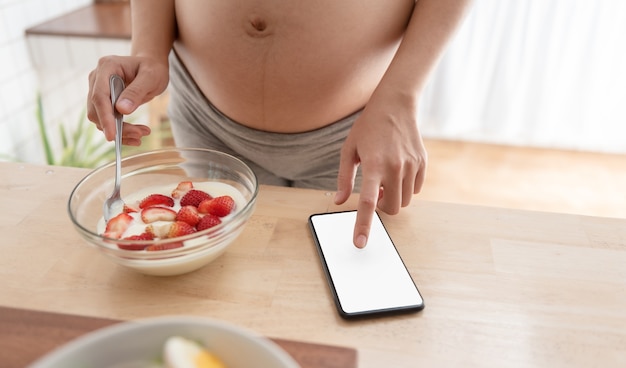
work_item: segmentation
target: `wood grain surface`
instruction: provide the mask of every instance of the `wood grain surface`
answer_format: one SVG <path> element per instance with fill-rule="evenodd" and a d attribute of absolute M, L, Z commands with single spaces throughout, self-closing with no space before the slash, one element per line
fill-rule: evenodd
<path fill-rule="evenodd" d="M 417 314 L 346 322 L 338 316 L 307 223 L 309 214 L 355 208 L 357 196 L 341 207 L 333 204 L 333 192 L 261 186 L 255 212 L 241 235 L 224 254 L 213 263 L 193 273 L 174 277 L 147 277 L 118 266 L 83 241 L 66 214 L 69 193 L 88 170 L 0 162 L 0 306 L 116 320 L 128 320 L 169 315 L 207 316 L 244 327 L 273 338 L 357 349 L 359 368 L 388 367 L 617 367 L 626 366 L 626 224 L 623 219 L 606 218 L 423 201 L 417 198 L 396 216 L 380 216 L 424 298 L 426 308 Z"/>
<path fill-rule="evenodd" d="M 118 320 L 98 318 L 11 308 L 0 307 L 0 360 L 2 368 L 21 368 L 68 342 L 80 337 L 85 334 L 107 326 L 123 322 Z M 296 360 L 302 368 L 357 368 L 357 353 L 355 349 L 335 346 L 302 342 L 276 338 L 269 338 L 282 348 Z"/>

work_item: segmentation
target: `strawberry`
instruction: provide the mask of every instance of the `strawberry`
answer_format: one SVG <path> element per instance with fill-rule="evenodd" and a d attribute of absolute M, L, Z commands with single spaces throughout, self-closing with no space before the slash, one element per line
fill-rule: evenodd
<path fill-rule="evenodd" d="M 123 212 L 126 213 L 133 213 L 138 212 L 138 209 L 135 208 L 127 204 L 124 204 L 123 208 Z"/>
<path fill-rule="evenodd" d="M 181 199 L 180 205 L 185 206 L 190 205 L 196 207 L 203 201 L 207 199 L 211 199 L 213 197 L 206 192 L 194 189 L 190 189 Z"/>
<path fill-rule="evenodd" d="M 161 206 L 174 207 L 174 201 L 171 197 L 161 194 L 151 194 L 140 201 L 139 206 L 140 209 L 148 208 L 149 207 L 163 205 Z"/>
<path fill-rule="evenodd" d="M 180 221 L 176 221 L 171 225 L 167 235 L 166 234 L 166 238 L 173 238 L 182 236 L 190 234 L 196 232 L 196 229 L 192 226 L 185 222 Z"/>
<path fill-rule="evenodd" d="M 133 220 L 132 216 L 123 212 L 118 215 L 112 218 L 107 222 L 105 230 L 103 236 L 110 238 L 119 239 L 128 228 Z"/>
<path fill-rule="evenodd" d="M 197 231 L 201 231 L 218 225 L 221 223 L 221 219 L 218 217 L 214 215 L 210 214 L 206 214 L 206 215 L 202 217 L 196 226 Z"/>
<path fill-rule="evenodd" d="M 187 192 L 193 188 L 193 185 L 191 181 L 181 181 L 173 191 L 172 190 L 171 196 L 174 198 L 180 198 L 186 194 Z"/>
<path fill-rule="evenodd" d="M 187 223 L 195 227 L 200 220 L 200 216 L 196 207 L 189 205 L 181 208 L 178 212 L 176 216 L 176 221 L 182 221 Z"/>
<path fill-rule="evenodd" d="M 149 246 L 144 249 L 147 251 L 159 251 L 173 249 L 183 247 L 183 243 L 181 242 L 172 242 L 170 243 L 158 244 L 154 244 Z"/>
<path fill-rule="evenodd" d="M 223 217 L 231 213 L 233 209 L 235 204 L 233 198 L 229 196 L 220 196 L 210 200 L 206 200 L 200 203 L 198 207 L 198 212 L 205 214 L 211 214 L 219 217 Z"/>
<path fill-rule="evenodd" d="M 169 208 L 161 207 L 149 207 L 141 210 L 141 219 L 146 223 L 150 223 L 158 221 L 175 221 L 177 212 Z"/>
<path fill-rule="evenodd" d="M 153 234 L 146 232 L 143 233 L 138 235 L 134 235 L 123 238 L 123 240 L 138 240 L 142 241 L 147 240 L 153 240 L 154 238 Z M 146 244 L 139 244 L 135 243 L 137 244 L 118 244 L 119 249 L 130 250 L 142 250 L 146 248 Z"/>

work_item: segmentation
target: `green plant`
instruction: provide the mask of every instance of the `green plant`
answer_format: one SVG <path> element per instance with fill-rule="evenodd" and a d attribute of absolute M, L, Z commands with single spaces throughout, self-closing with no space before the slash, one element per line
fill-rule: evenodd
<path fill-rule="evenodd" d="M 89 168 L 93 168 L 110 161 L 114 159 L 115 151 L 114 146 L 104 140 L 95 125 L 86 120 L 86 115 L 85 110 L 82 111 L 79 121 L 74 131 L 68 131 L 63 124 L 59 124 L 59 131 L 62 151 L 60 157 L 56 157 L 53 151 L 45 122 L 41 96 L 37 96 L 37 110 L 36 114 L 47 164 L 59 166 L 67 166 Z"/>
<path fill-rule="evenodd" d="M 59 166 L 67 166 L 87 168 L 93 168 L 115 160 L 115 148 L 114 143 L 106 141 L 102 133 L 90 122 L 86 118 L 85 108 L 81 113 L 79 121 L 74 131 L 68 131 L 63 124 L 59 125 L 62 152 L 59 158 L 55 156 L 45 122 L 41 95 L 38 95 L 36 116 L 47 164 Z M 122 157 L 133 154 L 163 147 L 173 145 L 172 133 L 169 127 L 169 120 L 164 120 L 154 129 L 149 139 L 145 139 L 141 146 L 122 146 Z M 126 121 L 132 122 L 132 117 L 127 117 Z"/>

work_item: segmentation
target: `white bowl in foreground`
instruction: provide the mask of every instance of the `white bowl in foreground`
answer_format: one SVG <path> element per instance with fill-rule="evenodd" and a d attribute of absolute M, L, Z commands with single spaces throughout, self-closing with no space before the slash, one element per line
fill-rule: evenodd
<path fill-rule="evenodd" d="M 215 355 L 229 368 L 259 367 L 298 368 L 299 366 L 287 353 L 269 339 L 242 328 L 220 321 L 198 317 L 161 317 L 149 319 L 125 322 L 100 329 L 76 339 L 48 354 L 28 367 L 33 368 L 59 368 L 78 367 L 101 368 L 159 368 L 165 341 L 172 336 L 180 336 L 198 342 Z"/>

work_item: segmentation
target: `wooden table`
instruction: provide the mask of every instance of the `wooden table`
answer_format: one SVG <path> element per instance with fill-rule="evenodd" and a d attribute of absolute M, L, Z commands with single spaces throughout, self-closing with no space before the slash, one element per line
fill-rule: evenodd
<path fill-rule="evenodd" d="M 430 367 L 453 366 L 476 367 L 626 367 L 626 220 L 427 202 L 417 199 L 397 216 L 381 216 L 426 302 L 426 308 L 417 314 L 346 322 L 337 315 L 306 221 L 311 213 L 354 208 L 356 197 L 340 208 L 332 204 L 332 193 L 264 186 L 260 190 L 258 206 L 248 226 L 229 251 L 211 265 L 188 275 L 164 278 L 144 276 L 115 265 L 86 244 L 74 230 L 65 209 L 71 188 L 89 171 L 80 169 L 0 162 L 0 243 L 0 306 L 43 312 L 55 312 L 92 318 L 124 320 L 175 314 L 206 316 L 237 324 L 272 338 L 353 348 L 358 352 L 358 367 Z M 0 359 L 17 353 L 0 345 Z"/>

